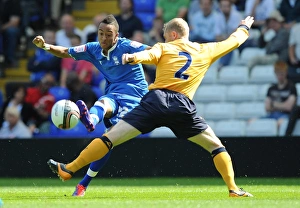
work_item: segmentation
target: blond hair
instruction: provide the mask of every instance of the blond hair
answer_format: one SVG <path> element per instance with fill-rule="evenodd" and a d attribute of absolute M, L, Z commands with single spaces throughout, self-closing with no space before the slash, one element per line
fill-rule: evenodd
<path fill-rule="evenodd" d="M 12 106 L 8 106 L 5 111 L 5 112 L 4 116 L 7 117 L 9 115 L 13 116 L 17 118 L 20 118 L 20 113 L 18 109 L 16 107 Z"/>
<path fill-rule="evenodd" d="M 181 18 L 173 18 L 173 19 L 166 23 L 165 22 L 164 28 L 164 32 L 167 32 L 174 31 L 178 33 L 180 37 L 183 37 L 188 38 L 189 32 L 189 27 L 186 21 Z"/>

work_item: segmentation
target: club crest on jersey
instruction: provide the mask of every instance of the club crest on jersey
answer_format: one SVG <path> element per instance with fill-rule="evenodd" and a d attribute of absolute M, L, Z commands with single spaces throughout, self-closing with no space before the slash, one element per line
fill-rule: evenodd
<path fill-rule="evenodd" d="M 86 46 L 85 45 L 82 45 L 74 47 L 74 51 L 77 53 L 85 52 L 86 50 Z"/>
<path fill-rule="evenodd" d="M 118 56 L 114 56 L 112 57 L 115 64 L 116 65 L 120 65 L 120 63 L 117 57 Z"/>
<path fill-rule="evenodd" d="M 142 46 L 142 44 L 136 41 L 131 41 L 130 43 L 130 47 L 131 46 L 135 48 L 138 48 Z"/>

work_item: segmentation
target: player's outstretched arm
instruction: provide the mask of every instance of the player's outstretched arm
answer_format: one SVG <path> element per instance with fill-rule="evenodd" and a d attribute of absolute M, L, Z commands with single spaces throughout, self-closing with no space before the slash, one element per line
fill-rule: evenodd
<path fill-rule="evenodd" d="M 68 49 L 67 47 L 51 45 L 52 44 L 47 44 L 42 36 L 37 36 L 33 39 L 32 43 L 36 45 L 39 48 L 41 48 L 58 57 L 63 58 L 68 58 L 71 56 L 68 53 Z"/>

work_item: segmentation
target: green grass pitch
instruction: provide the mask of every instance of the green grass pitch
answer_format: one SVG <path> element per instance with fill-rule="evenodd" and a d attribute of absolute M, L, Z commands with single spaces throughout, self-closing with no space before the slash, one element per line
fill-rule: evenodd
<path fill-rule="evenodd" d="M 289 208 L 293 208 L 300 207 L 300 179 L 296 178 L 237 178 L 236 180 L 238 185 L 253 194 L 254 198 L 229 198 L 227 189 L 221 178 L 120 178 L 106 179 L 97 178 L 93 180 L 84 197 L 72 197 L 71 195 L 76 184 L 81 178 L 74 178 L 69 181 L 62 182 L 57 178 L 45 179 L 0 178 L 0 197 L 5 204 L 0 208 L 88 208 L 153 208 L 225 208 Z"/>

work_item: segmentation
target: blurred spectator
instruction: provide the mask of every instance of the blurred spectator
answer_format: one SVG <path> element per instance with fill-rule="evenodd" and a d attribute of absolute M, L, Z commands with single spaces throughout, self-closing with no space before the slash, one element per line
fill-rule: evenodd
<path fill-rule="evenodd" d="M 20 2 L 19 0 L 1 0 L 0 3 L 0 32 L 3 38 L 3 51 L 5 59 L 5 65 L 8 67 L 16 67 L 18 64 L 17 56 L 16 53 L 21 31 L 21 14 L 22 16 Z"/>
<path fill-rule="evenodd" d="M 283 23 L 284 19 L 279 12 L 280 11 L 274 10 L 270 15 L 266 21 L 266 27 L 262 31 L 261 36 L 259 42 L 259 46 L 266 49 L 266 54 L 262 56 L 263 55 L 253 57 L 249 62 L 248 66 L 250 70 L 257 65 L 265 65 L 274 64 L 278 60 L 285 61 L 283 62 L 288 62 L 288 47 L 289 35 L 289 31 L 283 27 Z"/>
<path fill-rule="evenodd" d="M 249 16 L 253 16 L 255 20 L 252 27 L 253 28 L 261 29 L 265 24 L 266 19 L 268 18 L 271 13 L 272 12 L 276 9 L 275 5 L 274 0 L 252 0 L 250 1 L 246 1 L 245 8 L 244 16 L 246 17 Z"/>
<path fill-rule="evenodd" d="M 12 139 L 31 138 L 32 136 L 32 134 L 28 127 L 24 124 L 20 117 L 20 113 L 17 108 L 18 107 L 10 106 L 8 107 L 7 107 L 4 114 L 4 118 L 5 122 L 1 128 L 0 131 L 0 138 L 5 139 Z"/>
<path fill-rule="evenodd" d="M 222 41 L 228 38 L 231 33 L 234 32 L 239 25 L 242 18 L 241 14 L 235 9 L 233 9 L 231 0 L 221 0 L 219 1 L 220 11 L 222 11 L 218 13 L 216 19 L 215 29 L 215 33 L 216 37 L 215 36 L 216 41 Z M 230 64 L 233 54 L 233 52 L 231 52 L 226 55 L 220 58 L 218 64 L 219 64 L 218 68 L 219 70 L 224 66 L 226 66 Z"/>
<path fill-rule="evenodd" d="M 34 55 L 31 57 L 27 63 L 27 70 L 31 72 L 30 78 L 31 82 L 38 83 L 46 73 L 52 73 L 56 80 L 57 81 L 59 81 L 60 74 L 61 68 L 60 70 L 61 59 L 51 54 L 40 48 L 36 48 L 35 51 Z M 51 29 L 45 29 L 43 33 L 43 36 L 46 42 L 50 44 L 56 45 L 55 40 L 55 31 Z"/>
<path fill-rule="evenodd" d="M 55 23 L 59 21 L 59 17 L 64 13 L 69 14 L 71 14 L 72 10 L 72 0 L 51 0 L 49 1 L 50 13 L 50 21 L 55 24 Z"/>
<path fill-rule="evenodd" d="M 86 104 L 89 109 L 91 108 L 98 99 L 98 98 L 91 88 L 91 86 L 86 84 L 80 80 L 77 73 L 75 72 L 71 72 L 67 74 L 66 85 L 68 89 L 69 89 L 71 93 L 70 100 L 73 100 L 71 101 L 75 102 L 78 100 L 83 100 Z"/>
<path fill-rule="evenodd" d="M 51 110 L 55 102 L 55 97 L 51 94 L 49 93 L 49 89 L 55 85 L 55 79 L 53 75 L 49 73 L 48 73 L 44 75 L 44 76 L 36 86 L 27 88 L 27 94 L 25 98 L 25 102 L 29 103 L 34 106 L 34 108 L 37 112 L 39 116 L 39 120 L 37 122 L 37 126 L 39 130 L 39 132 L 44 133 L 48 133 L 49 130 Z"/>
<path fill-rule="evenodd" d="M 198 0 L 199 2 L 198 10 L 194 14 L 189 20 L 190 30 L 190 39 L 191 41 L 195 41 L 201 43 L 211 42 L 215 41 L 216 36 L 214 32 L 216 23 L 217 14 L 213 7 L 213 0 Z"/>
<path fill-rule="evenodd" d="M 297 121 L 300 117 L 300 108 L 299 104 L 297 105 L 295 105 L 291 111 L 289 115 L 289 117 L 287 126 L 285 134 L 285 136 L 290 137 L 288 136 L 292 136 L 292 134 L 295 128 L 295 126 L 297 122 Z"/>
<path fill-rule="evenodd" d="M 288 29 L 290 29 L 295 23 L 300 22 L 300 0 L 282 0 L 280 6 L 279 5 L 279 10 L 281 14 L 284 18 L 284 27 Z"/>
<path fill-rule="evenodd" d="M 291 29 L 289 39 L 289 63 L 288 78 L 294 82 L 295 83 L 296 83 L 300 82 L 300 34 L 300 23 L 296 23 Z"/>
<path fill-rule="evenodd" d="M 153 20 L 153 25 L 149 32 L 145 33 L 145 41 L 144 41 L 146 45 L 152 46 L 158 42 L 164 42 L 163 31 L 164 23 L 162 19 L 158 17 L 155 17 Z"/>
<path fill-rule="evenodd" d="M 141 20 L 136 16 L 135 16 L 133 12 L 134 10 L 134 4 L 133 0 L 118 0 L 118 5 L 120 10 L 120 14 L 115 16 L 116 19 L 119 25 L 119 35 L 120 37 L 124 37 L 138 42 L 143 43 L 144 41 L 143 28 L 143 24 Z"/>
<path fill-rule="evenodd" d="M 26 91 L 26 87 L 23 85 L 14 85 L 12 91 L 12 95 L 7 97 L 9 98 L 3 103 L 3 105 L 2 110 L 0 114 L 0 128 L 3 124 L 4 120 L 4 116 L 5 110 L 9 107 L 15 107 L 20 114 L 20 117 L 24 124 L 28 126 L 32 132 L 34 131 L 36 127 L 35 122 L 36 124 L 37 114 L 32 105 L 25 102 Z"/>
<path fill-rule="evenodd" d="M 85 37 L 83 37 L 83 33 L 79 28 L 75 27 L 75 21 L 73 16 L 69 14 L 65 14 L 61 17 L 60 22 L 60 27 L 61 29 L 56 32 L 56 44 L 62 46 L 67 47 L 71 47 L 71 43 L 70 38 L 73 34 L 79 35 L 82 39 L 82 44 L 86 42 Z"/>
<path fill-rule="evenodd" d="M 91 84 L 93 69 L 93 64 L 87 61 L 83 60 L 81 60 L 77 61 L 72 58 L 63 58 L 61 64 L 61 69 L 60 84 L 62 87 L 66 87 L 66 84 L 67 74 L 71 72 L 72 71 L 76 72 L 80 81 L 85 83 L 86 84 Z M 81 41 L 81 40 L 80 36 L 76 35 L 74 35 L 70 37 L 70 38 L 72 46 L 73 47 L 80 45 Z"/>
<path fill-rule="evenodd" d="M 98 41 L 98 27 L 100 23 L 107 15 L 106 13 L 98 13 L 100 14 L 96 14 L 93 18 L 93 23 L 88 25 L 84 27 L 83 32 L 84 37 L 85 35 L 86 41 L 87 42 L 93 42 Z"/>
<path fill-rule="evenodd" d="M 35 0 L 20 0 L 21 4 L 22 12 L 22 29 L 23 29 L 22 33 L 28 37 L 32 37 L 35 33 L 35 31 L 39 31 L 43 29 L 45 24 L 45 19 L 47 18 L 48 12 L 45 8 L 47 8 L 47 1 Z"/>
<path fill-rule="evenodd" d="M 277 61 L 274 65 L 274 71 L 276 75 L 277 79 L 277 83 L 272 85 L 268 90 L 267 95 L 265 101 L 265 110 L 266 110 L 268 114 L 265 118 L 272 118 L 277 120 L 278 122 L 278 128 L 284 119 L 288 119 L 291 112 L 296 103 L 297 95 L 297 91 L 295 86 L 292 82 L 287 79 L 287 74 L 288 66 L 285 62 L 279 61 Z"/>
<path fill-rule="evenodd" d="M 233 3 L 235 7 L 238 11 L 243 12 L 245 11 L 245 8 L 247 0 L 231 0 Z"/>
<path fill-rule="evenodd" d="M 177 17 L 185 19 L 187 19 L 187 15 L 189 6 L 190 0 L 157 0 L 156 9 L 155 7 L 156 16 L 158 17 L 160 17 L 165 21 L 163 22 L 167 22 L 172 19 Z"/>

